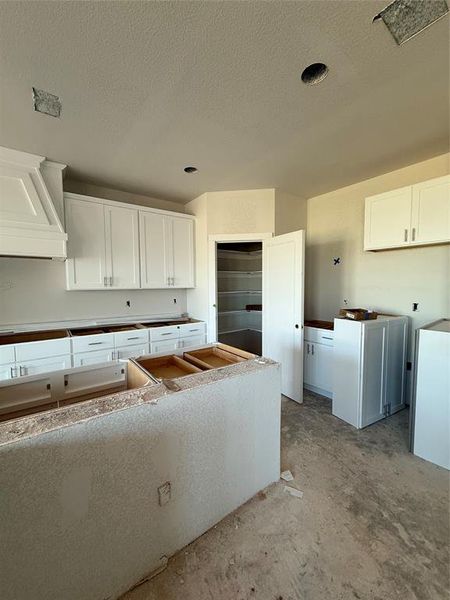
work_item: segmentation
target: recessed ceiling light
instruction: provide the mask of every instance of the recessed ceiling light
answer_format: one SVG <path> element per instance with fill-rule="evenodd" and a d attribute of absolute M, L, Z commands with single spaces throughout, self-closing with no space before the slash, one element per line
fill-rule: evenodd
<path fill-rule="evenodd" d="M 319 63 L 314 63 L 305 68 L 302 73 L 301 78 L 304 83 L 308 85 L 314 85 L 322 81 L 328 74 L 329 70 L 326 64 L 318 62 Z"/>
<path fill-rule="evenodd" d="M 186 166 L 183 171 L 189 174 L 195 173 L 199 170 L 196 167 L 192 166 Z"/>

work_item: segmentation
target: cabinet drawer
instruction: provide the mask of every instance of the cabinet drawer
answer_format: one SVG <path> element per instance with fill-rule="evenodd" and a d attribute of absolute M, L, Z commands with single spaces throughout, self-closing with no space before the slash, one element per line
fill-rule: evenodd
<path fill-rule="evenodd" d="M 51 377 L 49 375 L 36 379 L 13 379 L 10 384 L 4 386 L 0 386 L 0 414 L 13 412 L 41 405 L 45 405 L 52 402 L 51 384 Z"/>
<path fill-rule="evenodd" d="M 11 364 L 6 364 L 0 365 L 0 381 L 5 380 L 11 379 L 18 376 L 19 370 L 15 363 L 9 363 Z"/>
<path fill-rule="evenodd" d="M 107 334 L 102 334 L 81 336 L 72 338 L 72 347 L 74 353 L 83 352 L 88 352 L 96 350 L 110 349 L 114 348 L 114 333 L 105 333 Z"/>
<path fill-rule="evenodd" d="M 197 336 L 204 336 L 206 332 L 206 323 L 202 322 L 203 323 L 196 323 L 184 324 L 179 326 L 179 334 L 182 338 L 186 337 Z"/>
<path fill-rule="evenodd" d="M 91 352 L 86 352 L 73 355 L 73 366 L 76 367 L 85 366 L 89 365 L 109 362 L 113 361 L 113 349 L 104 349 L 100 350 Z"/>
<path fill-rule="evenodd" d="M 39 359 L 55 356 L 70 354 L 71 350 L 69 337 L 65 338 L 59 339 L 22 343 L 16 345 L 16 362 L 20 363 L 24 361 Z"/>
<path fill-rule="evenodd" d="M 330 346 L 333 346 L 334 342 L 334 332 L 326 329 L 322 329 L 311 327 L 306 326 L 304 329 L 304 337 L 305 343 L 306 341 L 319 343 Z"/>
<path fill-rule="evenodd" d="M 162 341 L 170 339 L 179 339 L 179 328 L 175 325 L 176 326 L 155 327 L 149 329 L 150 338 L 150 342 Z"/>
<path fill-rule="evenodd" d="M 14 345 L 3 345 L 5 346 L 0 346 L 0 365 L 2 365 L 15 362 L 15 353 L 14 349 L 15 349 Z"/>
<path fill-rule="evenodd" d="M 178 347 L 178 339 L 168 339 L 170 340 L 165 340 L 154 342 L 150 344 L 150 352 L 151 354 L 163 352 L 168 352 L 176 350 Z"/>
<path fill-rule="evenodd" d="M 195 336 L 191 336 L 180 339 L 178 343 L 178 348 L 185 348 L 203 345 L 207 342 L 206 341 L 205 335 L 193 335 Z"/>
<path fill-rule="evenodd" d="M 119 332 L 114 333 L 115 347 L 118 348 L 122 346 L 127 346 L 148 343 L 149 339 L 149 334 L 147 329 L 130 329 L 129 331 L 125 331 Z"/>

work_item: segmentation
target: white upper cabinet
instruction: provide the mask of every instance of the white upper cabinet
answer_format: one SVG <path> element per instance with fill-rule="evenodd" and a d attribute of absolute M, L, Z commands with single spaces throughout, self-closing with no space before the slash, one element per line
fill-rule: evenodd
<path fill-rule="evenodd" d="M 106 253 L 107 274 L 109 287 L 117 289 L 131 289 L 140 287 L 138 211 L 133 209 L 104 205 L 105 227 Z"/>
<path fill-rule="evenodd" d="M 450 242 L 450 176 L 444 176 L 421 183 L 366 198 L 365 211 L 364 250 L 379 250 Z"/>
<path fill-rule="evenodd" d="M 140 211 L 141 284 L 142 288 L 185 288 L 194 287 L 194 226 L 192 218 L 178 217 L 144 211 Z"/>
<path fill-rule="evenodd" d="M 413 186 L 412 229 L 411 242 L 416 244 L 439 243 L 444 243 L 450 241 L 450 176 L 445 176 L 428 181 Z"/>
<path fill-rule="evenodd" d="M 68 258 L 66 262 L 67 288 L 71 290 L 104 289 L 107 283 L 106 260 L 106 245 L 104 215 L 104 208 L 102 204 L 66 196 L 65 201 L 65 207 L 66 227 L 68 235 Z"/>
<path fill-rule="evenodd" d="M 67 193 L 65 197 L 66 226 L 69 238 L 68 259 L 66 264 L 67 280 L 67 290 L 77 290 L 154 288 L 152 289 L 194 287 L 194 220 L 190 216 L 172 216 L 169 212 L 147 209 L 105 200 Z"/>
<path fill-rule="evenodd" d="M 139 215 L 140 234 L 141 286 L 144 288 L 154 288 L 158 289 L 170 287 L 170 270 L 169 265 L 171 261 L 170 250 L 170 230 L 168 217 L 162 214 L 154 213 L 140 210 Z"/>
<path fill-rule="evenodd" d="M 194 275 L 194 224 L 191 219 L 171 217 L 172 225 L 172 251 L 173 259 L 172 286 L 179 288 L 191 288 L 195 286 Z"/>

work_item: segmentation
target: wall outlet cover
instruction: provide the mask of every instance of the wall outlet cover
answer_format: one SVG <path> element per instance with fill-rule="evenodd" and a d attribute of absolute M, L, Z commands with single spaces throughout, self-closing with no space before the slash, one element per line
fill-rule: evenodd
<path fill-rule="evenodd" d="M 171 498 L 171 484 L 169 481 L 158 487 L 158 491 L 159 505 L 163 506 L 168 503 Z"/>

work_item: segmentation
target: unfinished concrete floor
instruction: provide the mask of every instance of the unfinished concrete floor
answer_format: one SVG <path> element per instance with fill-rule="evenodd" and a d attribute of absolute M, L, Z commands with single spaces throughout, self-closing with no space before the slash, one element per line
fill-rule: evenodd
<path fill-rule="evenodd" d="M 302 406 L 283 399 L 282 416 L 282 468 L 291 470 L 296 478 L 291 484 L 305 493 L 301 499 L 286 494 L 283 482 L 270 486 L 172 558 L 164 572 L 124 596 L 126 600 L 330 600 L 348 599 L 375 600 L 443 600 L 449 597 L 449 478 L 447 472 L 408 453 L 408 412 L 403 411 L 362 431 L 358 431 L 332 416 L 330 400 L 308 393 Z"/>

